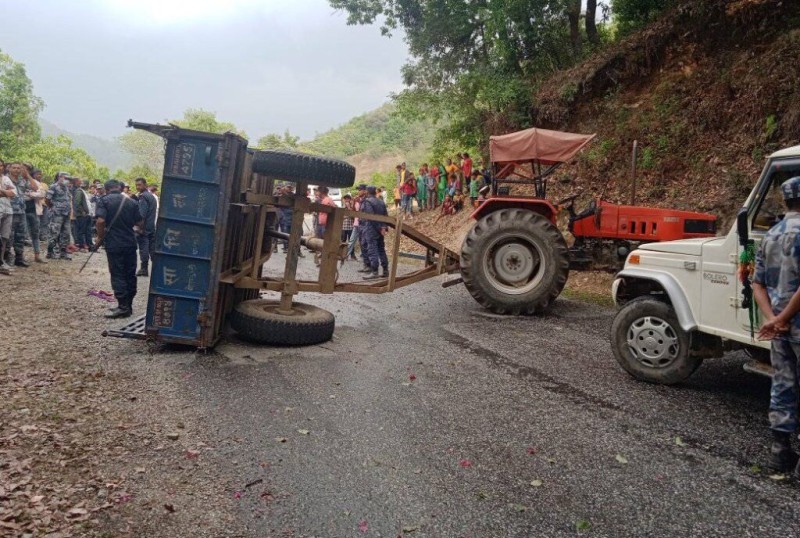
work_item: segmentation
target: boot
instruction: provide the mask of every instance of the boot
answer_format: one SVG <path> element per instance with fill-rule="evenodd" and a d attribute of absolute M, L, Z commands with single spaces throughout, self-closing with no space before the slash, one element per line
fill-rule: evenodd
<path fill-rule="evenodd" d="M 117 307 L 103 316 L 108 319 L 126 318 L 132 316 L 132 310 L 128 308 Z"/>
<path fill-rule="evenodd" d="M 60 257 L 60 259 L 68 261 L 71 261 L 72 259 L 72 258 L 68 253 L 67 251 L 62 251 Z"/>
<path fill-rule="evenodd" d="M 35 255 L 34 262 L 43 264 L 47 263 L 46 260 L 43 259 L 39 253 L 35 253 Z"/>
<path fill-rule="evenodd" d="M 17 256 L 19 257 L 15 257 L 14 265 L 20 267 L 28 267 L 31 265 L 21 256 Z"/>
<path fill-rule="evenodd" d="M 140 269 L 136 274 L 137 277 L 145 277 L 149 276 L 148 268 L 148 264 L 143 264 Z"/>
<path fill-rule="evenodd" d="M 798 454 L 793 451 L 791 445 L 791 435 L 789 432 L 773 431 L 773 442 L 770 449 L 770 455 L 766 466 L 779 472 L 787 472 L 798 463 Z M 798 473 L 798 468 L 795 468 L 795 473 Z"/>
<path fill-rule="evenodd" d="M 372 272 L 372 268 L 368 265 L 364 265 L 361 269 L 357 270 L 358 273 L 370 273 Z"/>
<path fill-rule="evenodd" d="M 53 250 L 48 250 L 46 256 L 47 259 L 56 259 L 56 257 Z"/>
<path fill-rule="evenodd" d="M 370 272 L 372 273 L 363 277 L 363 280 L 373 280 L 381 278 L 377 270 L 376 268 L 375 270 Z"/>
<path fill-rule="evenodd" d="M 383 268 L 382 277 L 385 278 L 389 278 L 390 274 L 388 268 Z"/>

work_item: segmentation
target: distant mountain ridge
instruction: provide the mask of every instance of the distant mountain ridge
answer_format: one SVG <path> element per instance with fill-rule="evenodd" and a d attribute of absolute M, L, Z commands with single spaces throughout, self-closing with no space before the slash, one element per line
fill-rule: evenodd
<path fill-rule="evenodd" d="M 39 122 L 43 136 L 57 137 L 63 135 L 71 139 L 74 146 L 83 149 L 97 161 L 98 165 L 107 167 L 113 172 L 117 170 L 130 168 L 133 164 L 133 157 L 115 140 L 107 139 L 91 135 L 74 133 L 63 129 L 55 124 L 41 118 Z"/>

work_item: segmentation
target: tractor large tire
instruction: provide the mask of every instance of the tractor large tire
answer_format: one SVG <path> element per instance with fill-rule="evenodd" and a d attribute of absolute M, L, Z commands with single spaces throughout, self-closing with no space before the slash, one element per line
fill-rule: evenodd
<path fill-rule="evenodd" d="M 271 150 L 260 150 L 255 152 L 252 162 L 252 171 L 261 174 L 278 179 L 294 182 L 302 181 L 315 185 L 344 188 L 352 186 L 355 180 L 356 168 L 344 161 L 295 152 Z"/>
<path fill-rule="evenodd" d="M 691 342 L 689 334 L 683 330 L 672 307 L 664 302 L 648 297 L 642 297 L 630 301 L 621 308 L 613 320 L 611 331 L 612 350 L 617 361 L 623 369 L 635 378 L 646 382 L 669 385 L 679 383 L 690 377 L 702 362 L 702 358 L 691 354 Z"/>
<path fill-rule="evenodd" d="M 525 209 L 510 208 L 496 211 L 485 216 L 475 223 L 462 244 L 460 259 L 461 275 L 470 294 L 482 305 L 494 313 L 514 315 L 539 313 L 548 308 L 561 292 L 567 280 L 569 271 L 569 252 L 564 238 L 555 225 L 542 215 Z"/>
<path fill-rule="evenodd" d="M 231 326 L 241 338 L 253 342 L 263 344 L 293 346 L 312 345 L 331 340 L 336 322 L 333 314 L 317 307 L 300 303 L 293 303 L 291 316 L 278 312 L 280 302 L 260 299 L 241 302 L 236 307 L 229 317 Z"/>

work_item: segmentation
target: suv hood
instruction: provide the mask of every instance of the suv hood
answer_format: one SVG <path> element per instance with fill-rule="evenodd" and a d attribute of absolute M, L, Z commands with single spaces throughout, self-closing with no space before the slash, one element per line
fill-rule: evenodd
<path fill-rule="evenodd" d="M 652 251 L 659 252 L 682 254 L 700 256 L 702 253 L 702 246 L 707 243 L 719 240 L 719 237 L 710 237 L 706 238 L 699 238 L 678 240 L 666 242 L 649 243 L 638 246 L 638 250 Z"/>

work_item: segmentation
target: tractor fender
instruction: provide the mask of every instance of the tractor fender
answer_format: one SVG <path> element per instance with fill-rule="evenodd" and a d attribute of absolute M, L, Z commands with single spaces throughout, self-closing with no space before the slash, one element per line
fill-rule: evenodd
<path fill-rule="evenodd" d="M 556 218 L 557 210 L 549 201 L 537 198 L 495 197 L 485 200 L 471 215 L 471 219 L 478 220 L 491 213 L 501 209 L 511 208 L 526 209 L 540 214 L 544 216 L 554 224 L 556 224 Z"/>
<path fill-rule="evenodd" d="M 684 291 L 675 278 L 670 274 L 665 272 L 632 268 L 625 268 L 617 274 L 612 287 L 612 294 L 615 304 L 620 306 L 638 297 L 651 294 L 656 295 L 662 293 L 666 294 L 666 299 L 673 308 L 681 326 L 687 333 L 693 330 L 698 326 L 688 300 Z"/>

